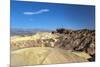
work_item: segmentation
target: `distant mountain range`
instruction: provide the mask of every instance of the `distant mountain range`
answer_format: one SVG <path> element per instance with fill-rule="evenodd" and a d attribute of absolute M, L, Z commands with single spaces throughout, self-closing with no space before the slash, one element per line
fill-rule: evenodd
<path fill-rule="evenodd" d="M 10 29 L 10 36 L 19 35 L 30 35 L 34 34 L 38 32 L 52 32 L 50 30 L 42 29 L 18 29 L 12 28 L 14 29 Z"/>

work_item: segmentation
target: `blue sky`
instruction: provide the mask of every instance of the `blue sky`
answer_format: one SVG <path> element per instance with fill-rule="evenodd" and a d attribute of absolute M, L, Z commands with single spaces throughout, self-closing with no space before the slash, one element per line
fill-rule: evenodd
<path fill-rule="evenodd" d="M 18 28 L 33 29 L 46 29 L 53 30 L 59 28 L 77 29 L 83 29 L 85 28 L 90 29 L 94 29 L 95 27 L 95 8 L 94 6 L 84 5 L 85 6 L 80 5 L 64 4 L 47 3 L 35 2 L 30 2 L 16 1 L 12 0 L 11 3 L 11 28 Z"/>

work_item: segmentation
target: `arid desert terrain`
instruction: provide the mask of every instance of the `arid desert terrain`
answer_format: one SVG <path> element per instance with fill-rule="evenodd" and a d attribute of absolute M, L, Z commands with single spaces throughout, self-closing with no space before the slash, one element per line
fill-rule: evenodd
<path fill-rule="evenodd" d="M 46 64 L 50 64 L 67 63 L 71 63 L 86 62 L 90 62 L 95 61 L 95 30 L 82 29 L 80 30 L 72 30 L 61 28 L 55 31 L 47 32 L 38 32 L 34 34 L 28 35 L 24 34 L 26 35 L 15 35 L 11 36 L 11 45 L 10 43 L 11 49 L 11 66 L 18 66 L 29 65 Z"/>

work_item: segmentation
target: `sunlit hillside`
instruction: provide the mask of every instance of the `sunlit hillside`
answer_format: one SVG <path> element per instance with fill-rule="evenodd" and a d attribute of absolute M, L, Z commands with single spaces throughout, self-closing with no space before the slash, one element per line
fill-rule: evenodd
<path fill-rule="evenodd" d="M 14 66 L 28 65 L 32 65 L 36 64 L 34 65 L 39 64 L 49 64 L 64 63 L 68 63 L 83 62 L 87 62 L 88 60 L 86 59 L 91 58 L 89 55 L 83 52 L 80 53 L 76 52 L 72 52 L 57 48 L 43 47 L 33 47 L 31 48 L 26 48 L 18 50 L 11 52 L 11 65 Z"/>
<path fill-rule="evenodd" d="M 18 35 L 14 36 L 11 37 L 11 64 L 12 66 L 29 65 L 44 64 L 48 64 L 65 63 L 70 63 L 83 62 L 94 61 L 95 57 L 95 42 L 94 35 L 95 35 L 94 31 L 90 30 L 77 30 L 77 31 L 61 29 L 56 30 L 58 31 L 48 32 L 39 32 L 35 34 L 28 36 L 27 35 L 21 36 Z"/>

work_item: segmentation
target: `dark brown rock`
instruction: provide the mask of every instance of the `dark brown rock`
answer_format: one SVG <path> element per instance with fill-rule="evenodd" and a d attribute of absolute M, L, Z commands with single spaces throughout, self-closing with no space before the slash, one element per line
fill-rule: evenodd
<path fill-rule="evenodd" d="M 67 30 L 63 28 L 59 29 L 57 29 L 56 33 L 59 33 L 59 36 L 62 36 L 59 38 L 59 42 L 58 40 L 56 44 L 60 45 L 57 47 L 62 48 L 67 50 L 78 51 L 84 51 L 88 53 L 90 55 L 94 55 L 95 53 L 95 30 L 81 29 L 83 30 L 73 30 L 75 31 L 71 30 Z M 54 32 L 53 34 L 55 34 Z"/>

